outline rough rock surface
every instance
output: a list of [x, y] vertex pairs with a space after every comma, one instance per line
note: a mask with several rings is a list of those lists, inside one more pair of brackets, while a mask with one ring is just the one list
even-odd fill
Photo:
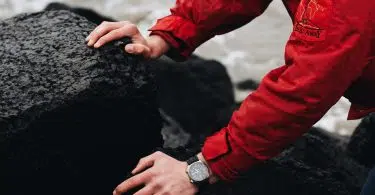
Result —
[[0, 194], [12, 195], [35, 194], [110, 194], [140, 157], [150, 153], [155, 147], [163, 145], [160, 133], [161, 121], [158, 110], [156, 89], [148, 67], [135, 57], [125, 55], [118, 47], [118, 42], [109, 44], [101, 49], [92, 49], [85, 46], [84, 39], [95, 25], [82, 17], [66, 11], [53, 11], [30, 14], [25, 14], [0, 22], [0, 170]]
[[[80, 17], [67, 12], [48, 12], [19, 16], [0, 23], [0, 107], [0, 179], [5, 179], [5, 187], [11, 188], [8, 194], [108, 194], [120, 182], [140, 156], [150, 152], [155, 146], [160, 145], [160, 123], [155, 96], [164, 97], [155, 93], [148, 67], [131, 56], [125, 56], [113, 43], [99, 50], [90, 49], [83, 45], [84, 36], [95, 26]], [[345, 195], [358, 194], [368, 172], [371, 158], [358, 161], [357, 156], [349, 157], [343, 147], [347, 138], [333, 137], [314, 128], [277, 157], [254, 168], [243, 176], [239, 181], [231, 184], [219, 183], [201, 191], [200, 194], [215, 195], [239, 195], [243, 194], [262, 195], [280, 194], [284, 195]], [[160, 87], [172, 86], [166, 94], [173, 94], [173, 90], [184, 95], [192, 95], [199, 87], [182, 87], [187, 80], [191, 80], [195, 83], [213, 83], [204, 77], [193, 77], [184, 80], [178, 71], [194, 67], [194, 62], [175, 70], [175, 65], [161, 63], [160, 67], [152, 68], [156, 74], [159, 70], [164, 73], [164, 77], [156, 75], [158, 83], [166, 83]], [[160, 149], [182, 160], [197, 152], [196, 150], [175, 149]], [[202, 90], [202, 95], [214, 91], [229, 94], [227, 88], [220, 88], [221, 84], [213, 84], [215, 90]], [[217, 102], [227, 103], [233, 101], [229, 98], [218, 97]], [[368, 133], [373, 126], [365, 122], [362, 130]], [[361, 142], [351, 141], [351, 148], [359, 148]], [[224, 76], [216, 72], [213, 76], [225, 80]], [[197, 113], [201, 110], [188, 103]], [[182, 130], [182, 123], [174, 122]], [[171, 75], [181, 76], [172, 80]], [[175, 99], [188, 98], [182, 95]], [[370, 141], [365, 146], [371, 146]], [[209, 107], [205, 109], [217, 109]]]
[[[173, 61], [166, 57], [151, 62], [151, 70], [156, 76], [156, 83], [158, 90], [159, 103], [162, 115], [166, 116], [163, 131], [162, 130], [165, 142], [163, 146], [172, 147], [181, 146], [185, 145], [189, 142], [193, 144], [201, 142], [205, 136], [220, 129], [228, 123], [233, 111], [236, 107], [234, 100], [233, 86], [225, 67], [219, 62], [212, 60], [206, 60], [197, 56], [193, 56], [186, 61], [179, 63]], [[88, 9], [79, 7], [71, 7], [67, 5], [59, 3], [51, 3], [44, 9], [68, 10], [78, 14], [99, 25], [103, 21], [112, 21], [114, 20]], [[246, 81], [248, 83], [253, 81]]]
[[373, 113], [368, 116], [364, 118], [355, 130], [351, 138], [347, 148], [349, 155], [356, 159], [361, 163], [365, 165], [370, 168], [373, 168], [375, 165], [375, 151], [374, 153], [375, 147], [375, 113]]
[[98, 25], [104, 21], [108, 21], [111, 22], [115, 21], [115, 20], [107, 16], [102, 15], [92, 10], [87, 8], [77, 7], [71, 7], [65, 4], [57, 2], [54, 2], [47, 5], [44, 10], [48, 11], [57, 10], [67, 10], [75, 13], [84, 17], [90, 21], [93, 22]]
[[234, 100], [233, 87], [224, 66], [217, 61], [209, 60], [205, 60], [196, 56], [194, 56], [185, 62], [179, 63], [164, 59], [158, 60], [151, 63], [152, 69], [155, 75], [158, 88], [158, 94], [160, 106], [163, 111], [177, 121], [185, 131], [193, 135], [194, 138], [203, 137], [225, 126], [229, 121], [235, 104]]
[[[275, 194], [286, 195], [358, 195], [366, 177], [369, 169], [347, 156], [345, 152], [342, 148], [337, 146], [338, 141], [336, 137], [331, 137], [317, 129], [313, 129], [298, 140], [291, 146], [278, 156], [264, 163], [252, 168], [249, 172], [244, 174], [239, 180], [231, 184], [218, 183], [201, 191], [200, 194], [209, 195], [271, 195]], [[165, 150], [165, 152], [183, 160], [196, 152], [193, 148], [187, 151], [180, 149], [175, 151]]]

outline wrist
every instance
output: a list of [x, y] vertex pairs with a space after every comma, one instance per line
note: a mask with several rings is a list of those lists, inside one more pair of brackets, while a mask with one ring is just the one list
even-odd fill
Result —
[[216, 183], [219, 179], [212, 171], [209, 166], [207, 162], [202, 154], [203, 153], [198, 153], [200, 154], [197, 154], [198, 159], [204, 163], [208, 168], [209, 170], [210, 176], [208, 180], [209, 183], [211, 184]]
[[168, 51], [170, 47], [169, 45], [164, 39], [157, 35], [150, 35], [146, 40], [149, 47], [151, 51], [150, 55], [151, 56], [149, 57], [153, 59], [158, 58], [164, 54]]

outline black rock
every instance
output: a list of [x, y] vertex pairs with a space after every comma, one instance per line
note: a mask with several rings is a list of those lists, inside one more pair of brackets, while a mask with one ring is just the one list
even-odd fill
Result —
[[185, 62], [177, 63], [164, 58], [151, 63], [152, 69], [156, 77], [156, 81], [158, 88], [158, 95], [161, 109], [168, 115], [175, 119], [185, 131], [193, 135], [194, 139], [200, 136], [203, 138], [207, 135], [216, 131], [227, 125], [232, 114], [235, 102], [234, 99], [233, 87], [230, 79], [224, 66], [218, 62], [213, 60], [207, 60], [194, 56]]
[[[347, 156], [345, 152], [342, 148], [337, 146], [335, 142], [329, 142], [328, 139], [337, 139], [335, 138], [328, 138], [328, 134], [315, 131], [321, 131], [318, 129], [314, 129], [298, 140], [291, 146], [278, 156], [266, 162], [254, 167], [248, 172], [242, 174], [240, 179], [232, 183], [219, 183], [209, 186], [201, 191], [199, 194], [208, 195], [270, 195], [274, 194], [285, 195], [352, 195], [359, 194], [361, 187], [365, 181], [369, 169], [363, 166], [353, 159]], [[193, 149], [186, 151], [179, 149], [172, 151], [164, 149], [164, 152], [182, 160], [184, 160], [198, 151]]]
[[[160, 135], [161, 121], [158, 109], [158, 99], [166, 121], [193, 134], [206, 134], [219, 129], [227, 123], [233, 110], [234, 101], [232, 86], [224, 67], [215, 61], [208, 61], [195, 57], [184, 63], [176, 63], [163, 59], [146, 64], [137, 57], [124, 54], [119, 47], [120, 42], [111, 43], [100, 49], [91, 49], [85, 46], [83, 39], [96, 26], [81, 17], [66, 11], [52, 11], [17, 16], [0, 23], [0, 107], [0, 194], [10, 195], [37, 194], [110, 194], [114, 187], [123, 181], [140, 157], [149, 154], [158, 146], [163, 145]], [[372, 146], [370, 130], [374, 120], [372, 115], [360, 125], [351, 141], [348, 148], [364, 148], [348, 154], [342, 147], [347, 142], [347, 138], [336, 137], [316, 129], [310, 131], [278, 156], [253, 168], [234, 183], [218, 183], [202, 190], [199, 194], [216, 195], [272, 195], [350, 195], [358, 194], [373, 160], [370, 154]], [[192, 149], [159, 149], [181, 160], [185, 160], [199, 151], [199, 145]], [[354, 141], [365, 135], [370, 137], [366, 142]], [[175, 118], [169, 120], [167, 114]], [[159, 89], [155, 91], [156, 82]], [[156, 75], [155, 82], [152, 73]]]
[[80, 7], [72, 7], [62, 3], [56, 2], [52, 2], [54, 3], [49, 3], [44, 9], [45, 11], [60, 10], [65, 10], [73, 12], [79, 15], [84, 17], [90, 21], [98, 25], [102, 23], [104, 21], [113, 22], [115, 21], [113, 18], [100, 14], [93, 10], [88, 8]]
[[259, 84], [259, 83], [253, 80], [249, 79], [247, 80], [245, 80], [240, 82], [236, 84], [237, 89], [242, 90], [256, 90], [258, 88]]
[[364, 118], [355, 130], [352, 135], [349, 143], [347, 147], [347, 151], [349, 155], [357, 160], [361, 163], [370, 168], [373, 168], [375, 165], [375, 151], [374, 153], [375, 147], [375, 113], [373, 113]]
[[95, 25], [82, 17], [66, 11], [51, 11], [31, 14], [24, 14], [0, 22], [0, 170], [0, 194], [8, 195], [41, 194], [111, 194], [113, 189], [122, 181], [130, 169], [134, 167], [139, 158], [148, 154], [156, 147], [162, 145], [161, 131], [161, 120], [158, 110], [156, 88], [148, 66], [136, 57], [125, 55], [118, 46], [118, 42], [109, 44], [100, 49], [88, 48], [84, 42], [85, 38]]
[[[189, 141], [196, 143], [202, 142], [206, 136], [222, 128], [228, 123], [233, 111], [239, 105], [235, 105], [233, 87], [230, 79], [224, 66], [218, 62], [213, 60], [206, 60], [197, 56], [193, 56], [184, 62], [175, 62], [165, 57], [151, 62], [151, 70], [156, 76], [156, 84], [158, 88], [158, 93], [160, 109], [165, 113], [168, 118], [164, 126], [164, 136], [166, 141], [165, 146], [173, 147], [180, 145], [184, 145]], [[59, 3], [51, 3], [44, 9], [49, 10], [68, 10], [78, 14], [99, 25], [102, 21], [115, 21], [112, 19], [87, 8], [77, 7], [71, 7], [65, 4]], [[174, 125], [169, 124], [173, 121]]]

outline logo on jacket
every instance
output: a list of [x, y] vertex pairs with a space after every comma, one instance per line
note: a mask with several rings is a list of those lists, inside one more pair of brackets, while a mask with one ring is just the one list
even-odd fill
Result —
[[325, 36], [325, 31], [324, 27], [327, 19], [327, 11], [329, 11], [326, 5], [329, 4], [329, 0], [302, 0], [300, 5], [296, 14], [296, 19], [294, 27], [294, 31], [305, 39], [313, 41], [323, 40]]

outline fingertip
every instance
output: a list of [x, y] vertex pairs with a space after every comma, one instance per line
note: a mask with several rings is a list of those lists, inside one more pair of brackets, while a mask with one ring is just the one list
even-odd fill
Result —
[[132, 45], [126, 45], [125, 47], [125, 51], [129, 53], [133, 53], [134, 51], [134, 46]]
[[94, 48], [99, 48], [102, 44], [99, 42], [98, 42], [94, 44]]
[[92, 46], [94, 43], [92, 39], [90, 39], [87, 44], [88, 46]]
[[138, 169], [136, 168], [132, 170], [131, 173], [133, 175], [135, 175], [138, 171]]

